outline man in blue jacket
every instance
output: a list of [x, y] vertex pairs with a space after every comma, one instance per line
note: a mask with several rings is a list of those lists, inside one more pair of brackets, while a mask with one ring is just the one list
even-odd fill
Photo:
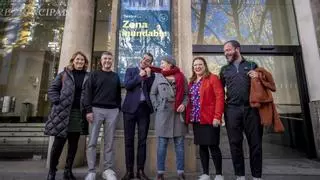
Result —
[[145, 53], [142, 60], [140, 62], [139, 67], [128, 68], [125, 74], [125, 78], [124, 83], [127, 93], [122, 107], [124, 123], [125, 145], [126, 166], [127, 172], [121, 180], [129, 180], [134, 178], [134, 146], [135, 126], [137, 123], [138, 129], [138, 139], [137, 162], [137, 173], [136, 178], [144, 180], [149, 180], [149, 178], [145, 175], [144, 170], [144, 166], [146, 158], [146, 143], [150, 120], [150, 115], [153, 111], [152, 105], [150, 100], [149, 93], [154, 79], [154, 75], [151, 71], [149, 67], [153, 61], [153, 55], [149, 53]]

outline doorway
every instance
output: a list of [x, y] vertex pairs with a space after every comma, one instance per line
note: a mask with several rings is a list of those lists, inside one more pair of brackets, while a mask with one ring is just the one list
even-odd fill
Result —
[[[248, 45], [243, 45], [241, 48], [241, 52], [245, 59], [256, 62], [259, 67], [263, 67], [272, 73], [274, 79], [276, 84], [277, 90], [273, 95], [276, 106], [282, 122], [285, 128], [285, 132], [281, 134], [274, 133], [271, 129], [264, 129], [263, 143], [264, 154], [264, 158], [286, 158], [307, 157], [311, 158], [316, 156], [315, 150], [312, 127], [309, 108], [308, 104], [309, 100], [300, 46], [270, 46]], [[218, 75], [221, 67], [227, 63], [223, 53], [223, 45], [193, 45], [193, 56], [203, 56], [207, 60], [210, 71]], [[222, 148], [228, 148], [229, 144], [223, 140], [224, 138], [227, 142], [226, 131], [222, 133]]]

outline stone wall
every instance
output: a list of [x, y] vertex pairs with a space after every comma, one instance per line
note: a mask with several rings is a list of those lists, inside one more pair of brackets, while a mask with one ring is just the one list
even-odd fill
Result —
[[317, 157], [320, 158], [320, 101], [314, 101], [309, 103], [310, 107], [311, 116], [313, 128], [314, 135], [314, 139], [316, 148]]
[[[319, 159], [320, 157], [320, 101], [319, 99], [315, 99], [317, 100], [314, 100], [309, 103], [312, 122], [314, 135], [314, 139], [316, 148], [316, 152]], [[315, 29], [317, 43], [319, 52], [320, 52], [320, 1], [318, 0], [310, 0], [310, 5], [312, 13], [313, 21]]]
[[310, 3], [312, 11], [313, 18], [315, 26], [316, 35], [317, 37], [317, 42], [319, 51], [320, 53], [320, 1], [318, 0], [310, 0]]

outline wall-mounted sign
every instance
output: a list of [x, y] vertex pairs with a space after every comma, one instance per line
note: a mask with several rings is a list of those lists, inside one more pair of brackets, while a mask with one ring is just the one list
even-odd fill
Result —
[[36, 0], [38, 1], [30, 0], [4, 0], [0, 2], [0, 17], [13, 17], [26, 16], [31, 15], [41, 17], [58, 17], [62, 16], [62, 17], [66, 16], [67, 2], [67, 0]]
[[124, 79], [125, 72], [127, 67], [137, 66], [142, 56], [146, 52], [153, 53], [155, 60], [154, 64], [158, 66], [160, 63], [160, 57], [166, 55], [171, 55], [172, 51], [171, 22], [171, 0], [121, 0], [120, 16], [118, 38], [118, 53], [119, 51], [118, 71], [121, 79]]
[[47, 16], [51, 17], [52, 15], [53, 17], [60, 16], [66, 16], [66, 9], [52, 8], [47, 8], [35, 9], [35, 10], [31, 12], [30, 10], [24, 10], [8, 8], [1, 8], [0, 11], [0, 17], [10, 17], [25, 16], [31, 13], [35, 15], [36, 16], [41, 16], [39, 17]]

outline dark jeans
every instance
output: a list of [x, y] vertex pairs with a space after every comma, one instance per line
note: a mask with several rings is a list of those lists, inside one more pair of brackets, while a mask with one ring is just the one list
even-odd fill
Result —
[[250, 164], [252, 176], [257, 178], [261, 178], [262, 170], [262, 141], [263, 127], [261, 126], [259, 113], [256, 108], [252, 108], [248, 106], [240, 106], [228, 105], [225, 110], [225, 119], [227, 132], [229, 140], [234, 169], [237, 176], [245, 176], [245, 170], [243, 150], [242, 144], [243, 142], [243, 132], [244, 132], [248, 141], [249, 146], [250, 158]]
[[80, 132], [69, 132], [66, 138], [59, 137], [55, 137], [51, 151], [50, 164], [50, 169], [51, 171], [55, 171], [57, 170], [56, 167], [58, 165], [59, 159], [63, 149], [66, 140], [68, 140], [68, 152], [66, 160], [66, 164], [65, 169], [67, 169], [71, 170], [78, 146], [78, 141], [80, 136]]
[[209, 158], [210, 160], [209, 149], [210, 149], [211, 154], [215, 167], [216, 171], [216, 175], [222, 175], [222, 157], [220, 148], [216, 145], [200, 145], [199, 148], [200, 158], [203, 170], [203, 174], [205, 174], [209, 175]]
[[129, 113], [123, 113], [124, 123], [125, 147], [126, 165], [127, 171], [132, 172], [133, 172], [134, 166], [134, 146], [135, 128], [136, 123], [138, 127], [138, 139], [137, 166], [137, 170], [143, 170], [146, 158], [146, 143], [148, 132], [150, 121], [150, 115], [149, 108], [146, 102], [141, 102], [139, 106], [137, 111], [133, 114]]

